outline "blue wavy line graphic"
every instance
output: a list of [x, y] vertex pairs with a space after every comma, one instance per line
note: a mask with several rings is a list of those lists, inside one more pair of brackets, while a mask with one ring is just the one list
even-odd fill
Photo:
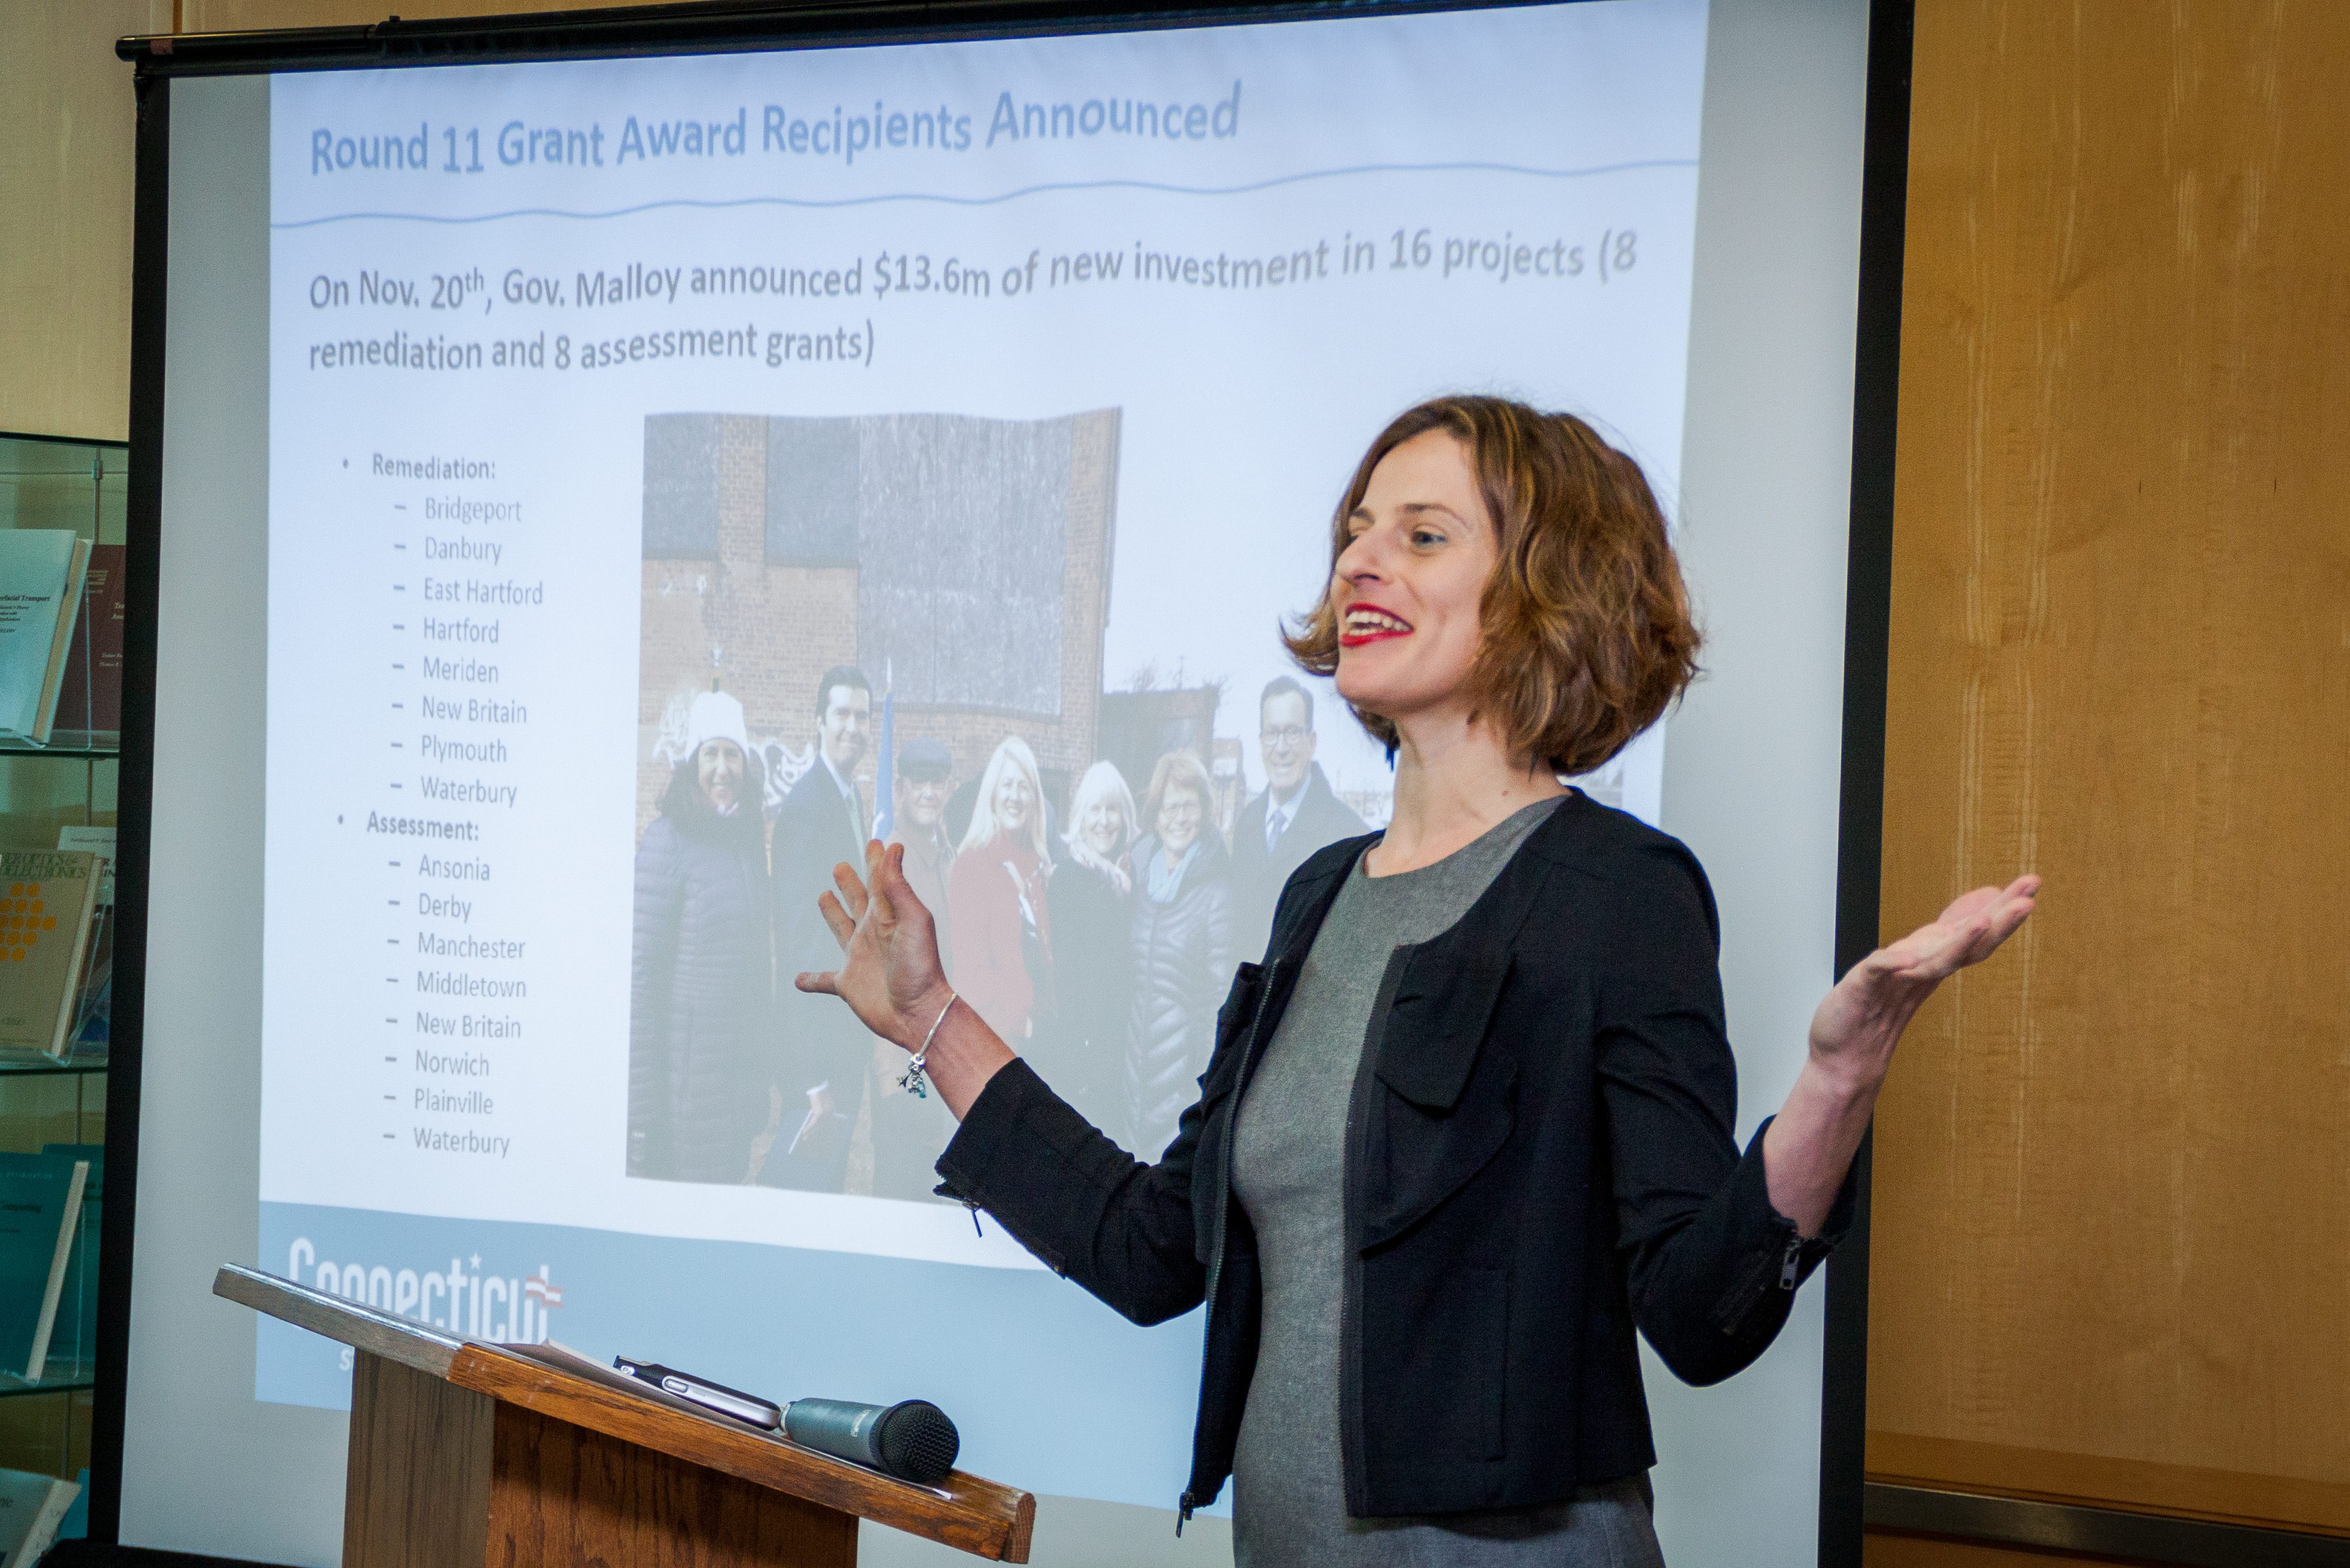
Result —
[[894, 192], [830, 199], [756, 196], [723, 200], [668, 199], [600, 212], [582, 212], [554, 208], [526, 208], [463, 216], [411, 213], [358, 212], [271, 223], [272, 230], [289, 230], [357, 221], [406, 222], [447, 224], [469, 224], [521, 217], [546, 217], [579, 221], [598, 221], [665, 209], [687, 208], [717, 210], [756, 206], [830, 209], [892, 202], [927, 202], [972, 207], [997, 204], [1043, 193], [1094, 190], [1133, 190], [1168, 194], [1211, 197], [1247, 194], [1307, 182], [1375, 174], [1419, 173], [1494, 173], [1542, 179], [1577, 179], [1646, 170], [1698, 167], [1696, 159], [1656, 159], [1565, 170], [1474, 161], [1424, 164], [1375, 164], [1302, 172], [1244, 184], [1220, 187], [1182, 185], [1138, 180], [1048, 182], [985, 196], [964, 196], [931, 192]]

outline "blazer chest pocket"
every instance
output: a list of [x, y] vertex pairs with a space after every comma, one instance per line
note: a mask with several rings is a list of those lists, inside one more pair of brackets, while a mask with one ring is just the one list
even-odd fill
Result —
[[1219, 1009], [1216, 1019], [1215, 1051], [1209, 1071], [1202, 1075], [1203, 1091], [1215, 1078], [1220, 1060], [1252, 1018], [1265, 978], [1262, 967], [1254, 963], [1245, 961], [1238, 965], [1227, 998]]
[[1376, 1096], [1368, 1113], [1367, 1186], [1360, 1245], [1366, 1251], [1392, 1241], [1415, 1226], [1482, 1171], [1507, 1143], [1514, 1127], [1515, 1064], [1508, 1053], [1490, 1046], [1485, 1035], [1511, 967], [1508, 953], [1467, 955], [1423, 948], [1406, 959], [1377, 1037]]

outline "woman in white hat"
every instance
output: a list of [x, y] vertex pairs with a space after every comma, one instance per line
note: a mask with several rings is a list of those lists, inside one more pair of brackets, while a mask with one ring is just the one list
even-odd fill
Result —
[[687, 747], [637, 850], [631, 972], [629, 1111], [627, 1170], [632, 1176], [709, 1182], [741, 1182], [747, 1178], [751, 1144], [766, 1110], [758, 1058], [771, 1022], [773, 998], [768, 926], [768, 872], [761, 805], [764, 784], [759, 761], [749, 745], [742, 704], [728, 693], [699, 693], [691, 703]]

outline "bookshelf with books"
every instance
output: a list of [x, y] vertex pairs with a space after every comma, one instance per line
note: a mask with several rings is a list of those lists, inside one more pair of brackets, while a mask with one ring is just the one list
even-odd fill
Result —
[[[0, 1471], [87, 1484], [95, 1384], [98, 1262], [110, 1034], [111, 880], [119, 783], [128, 448], [120, 444], [0, 434]], [[86, 1494], [68, 1510], [60, 1534], [78, 1534]]]

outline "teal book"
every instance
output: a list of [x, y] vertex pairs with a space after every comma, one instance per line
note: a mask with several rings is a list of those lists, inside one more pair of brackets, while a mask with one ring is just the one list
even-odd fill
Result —
[[113, 864], [117, 857], [117, 830], [111, 826], [69, 825], [60, 828], [57, 847], [61, 851], [81, 851], [98, 856], [100, 886], [81, 971], [78, 992], [62, 1055], [80, 1064], [103, 1063], [110, 1037], [110, 989], [114, 919]]
[[[89, 1470], [85, 1467], [79, 1470], [75, 1483], [78, 1489], [73, 1500], [64, 1514], [57, 1532], [59, 1541], [86, 1539], [88, 1532]], [[0, 1568], [5, 1568], [5, 1563], [0, 1563]]]
[[104, 1161], [103, 1144], [45, 1144], [42, 1155], [88, 1162], [88, 1175], [83, 1192], [80, 1216], [74, 1236], [49, 1348], [50, 1358], [88, 1367], [95, 1365]]
[[36, 1383], [43, 1375], [90, 1168], [88, 1160], [43, 1154], [0, 1153], [0, 1371]]
[[39, 1474], [0, 1469], [0, 1568], [32, 1568], [57, 1538], [61, 1524], [82, 1489], [78, 1483]]
[[47, 742], [64, 672], [66, 654], [77, 618], [91, 545], [69, 530], [0, 529], [0, 732]]

